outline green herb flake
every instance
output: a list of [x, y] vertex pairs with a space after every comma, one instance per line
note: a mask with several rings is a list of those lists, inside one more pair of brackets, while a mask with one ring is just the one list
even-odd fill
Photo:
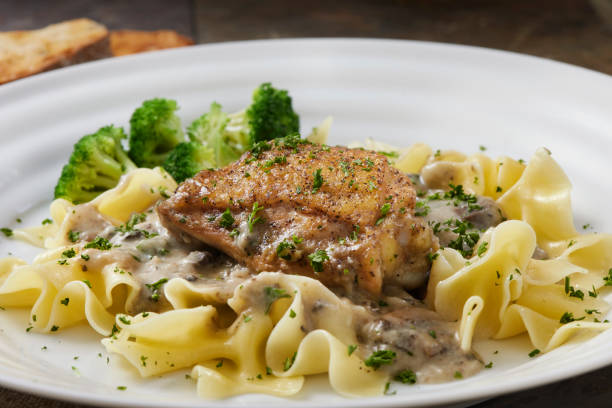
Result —
[[70, 230], [67, 234], [68, 240], [74, 243], [78, 241], [79, 240], [80, 232], [78, 231]]
[[92, 285], [89, 280], [83, 280], [84, 283], [90, 288], [92, 288]]
[[357, 345], [349, 345], [348, 348], [348, 354], [349, 356], [353, 354], [354, 352], [358, 347]]
[[49, 218], [47, 218], [43, 220], [41, 224], [44, 225], [52, 224], [53, 222], [53, 220]]
[[160, 293], [159, 292], [161, 288], [164, 284], [168, 282], [168, 278], [162, 278], [158, 280], [158, 281], [151, 284], [145, 284], [146, 287], [151, 290], [152, 294], [151, 293], [150, 299], [156, 302], [158, 301], [160, 297]]
[[540, 350], [539, 349], [535, 349], [528, 353], [528, 355], [531, 359], [532, 358], [539, 354], [540, 354]]
[[290, 309], [289, 317], [291, 318], [295, 318], [297, 316], [296, 312], [292, 309]]
[[119, 318], [119, 322], [120, 321], [126, 325], [130, 325], [131, 323], [131, 321], [124, 316], [120, 316]]
[[388, 395], [389, 396], [394, 395], [398, 392], [394, 391], [390, 392], [390, 382], [387, 382], [385, 385], [384, 391], [384, 395]]
[[455, 371], [454, 376], [455, 379], [462, 379], [463, 377], [462, 373], [459, 371]]
[[415, 384], [417, 380], [417, 378], [416, 373], [411, 370], [406, 369], [401, 371], [395, 375], [394, 380], [395, 380], [404, 384]]
[[125, 386], [117, 386], [117, 390], [124, 391], [128, 388]]
[[320, 168], [313, 173], [313, 186], [311, 191], [313, 194], [317, 192], [323, 184], [324, 182], [323, 178], [321, 174], [322, 169]]
[[390, 203], [386, 203], [380, 207], [380, 218], [376, 221], [376, 225], [380, 225], [384, 220], [389, 212], [391, 208], [391, 204]]
[[61, 304], [65, 306], [68, 306], [70, 299], [67, 297], [61, 300], [60, 301]]
[[313, 253], [307, 256], [310, 261], [310, 264], [314, 272], [318, 273], [323, 271], [323, 263], [330, 259], [326, 251], [321, 249], [318, 249]]
[[484, 368], [489, 369], [493, 367], [493, 363], [491, 360], [488, 364], [484, 365]]
[[283, 366], [283, 370], [286, 371], [287, 371], [291, 368], [295, 361], [297, 354], [297, 350], [291, 357], [287, 357], [284, 362]]
[[62, 252], [62, 256], [68, 258], [73, 258], [75, 255], [76, 257], [76, 252], [73, 247], [69, 249]]
[[482, 257], [487, 250], [488, 242], [484, 242], [478, 247], [477, 251], [477, 255], [480, 257]]
[[13, 230], [12, 230], [8, 228], [4, 227], [5, 228], [0, 228], [0, 232], [2, 232], [6, 237], [10, 237], [13, 236]]
[[364, 362], [366, 366], [374, 368], [375, 371], [383, 365], [389, 365], [393, 363], [393, 361], [396, 357], [396, 353], [391, 350], [378, 350], [369, 356]]
[[94, 240], [86, 244], [84, 248], [88, 249], [91, 248], [101, 250], [109, 250], [112, 248], [112, 244], [106, 239], [102, 237], [98, 236], [94, 239]]
[[231, 229], [235, 221], [235, 220], [231, 213], [229, 208], [227, 208], [222, 214], [219, 218], [219, 225], [224, 228], [229, 229]]
[[252, 232], [254, 227], [257, 223], [263, 222], [263, 218], [256, 216], [258, 212], [264, 209], [264, 207], [259, 205], [256, 201], [253, 205], [251, 213], [248, 218], [247, 221], [249, 232]]
[[289, 298], [291, 297], [284, 289], [268, 286], [264, 288], [265, 305], [266, 304], [265, 310], [265, 314], [268, 314], [271, 306], [275, 301], [281, 298]]

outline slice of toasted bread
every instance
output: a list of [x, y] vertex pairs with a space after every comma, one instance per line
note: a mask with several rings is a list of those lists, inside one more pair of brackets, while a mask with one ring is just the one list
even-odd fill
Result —
[[56, 24], [50, 25], [42, 29], [30, 31], [17, 31], [0, 33], [0, 84], [14, 80], [47, 70], [73, 64], [111, 56], [109, 44], [108, 31], [104, 26], [88, 19], [76, 19]]
[[111, 31], [110, 40], [111, 49], [114, 56], [118, 56], [131, 54], [162, 49], [180, 47], [194, 44], [193, 40], [188, 37], [181, 35], [174, 31], [170, 30], [148, 31], [125, 30]]

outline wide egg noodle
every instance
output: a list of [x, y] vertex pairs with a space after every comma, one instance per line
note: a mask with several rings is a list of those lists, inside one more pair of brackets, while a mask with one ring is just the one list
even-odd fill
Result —
[[[122, 355], [146, 377], [177, 369], [194, 366], [192, 376], [197, 382], [198, 394], [208, 398], [220, 398], [247, 392], [257, 392], [285, 396], [295, 394], [301, 389], [305, 375], [329, 372], [331, 386], [341, 394], [349, 396], [377, 395], [383, 389], [387, 376], [366, 367], [356, 352], [348, 355], [348, 344], [357, 344], [347, 304], [339, 299], [319, 282], [309, 278], [278, 273], [261, 273], [236, 288], [233, 297], [227, 302], [237, 317], [227, 329], [219, 326], [217, 309], [210, 305], [170, 311], [159, 315], [151, 313], [145, 318], [142, 313], [127, 324], [119, 319], [116, 323], [122, 330], [112, 338], [102, 340], [108, 351]], [[266, 304], [265, 288], [274, 288], [289, 296], [280, 298], [271, 304]], [[177, 290], [177, 284], [172, 287], [169, 282], [163, 290]], [[212, 295], [203, 293], [203, 304]], [[316, 305], [320, 313], [308, 312]]]
[[[72, 244], [67, 237], [73, 205], [62, 199], [53, 201], [50, 211], [54, 226], [45, 230], [49, 234], [38, 242], [51, 249], [37, 256], [30, 266], [15, 258], [0, 259], [0, 306], [31, 307], [30, 324], [35, 331], [53, 332], [86, 320], [92, 328], [102, 335], [109, 335], [113, 329], [115, 311], [126, 311], [126, 306], [132, 303], [141, 285], [128, 273], [118, 273], [117, 265], [112, 262], [111, 257], [104, 257], [108, 264], [89, 263], [87, 272], [82, 269], [78, 260], [83, 249], [83, 243]], [[172, 191], [177, 185], [162, 169], [137, 169], [125, 176], [116, 187], [104, 193], [87, 205], [93, 205], [107, 217], [117, 224], [127, 221], [133, 211], [144, 211], [156, 202], [166, 190]], [[61, 253], [72, 248], [77, 253], [75, 258], [64, 258]], [[27, 235], [28, 231], [24, 230], [22, 235]]]
[[[482, 257], [476, 256], [468, 260], [463, 258], [457, 251], [448, 248], [441, 250], [432, 267], [426, 302], [448, 320], [460, 320], [460, 345], [467, 350], [472, 338], [506, 338], [526, 332], [536, 348], [546, 351], [556, 348], [578, 331], [590, 330], [601, 331], [609, 328], [610, 324], [598, 322], [594, 318], [605, 316], [610, 306], [598, 296], [594, 297], [588, 294], [589, 289], [595, 292], [604, 285], [604, 265], [609, 265], [609, 255], [599, 256], [594, 260], [590, 260], [596, 250], [612, 251], [612, 237], [605, 235], [576, 237], [577, 243], [568, 248], [560, 257], [547, 260], [530, 259], [536, 243], [535, 231], [524, 221], [506, 221], [486, 233], [480, 241], [488, 243], [488, 249]], [[564, 313], [570, 313], [574, 321], [560, 323]], [[582, 296], [570, 296], [572, 290], [582, 290]], [[592, 283], [592, 288], [584, 287], [584, 282]], [[565, 282], [566, 277], [571, 288], [566, 289]]]
[[508, 218], [524, 220], [530, 224], [535, 231], [538, 239], [538, 244], [551, 256], [556, 256], [566, 247], [568, 241], [578, 235], [574, 227], [570, 196], [571, 190], [571, 183], [561, 168], [552, 158], [548, 150], [540, 147], [536, 152], [518, 181], [500, 197], [497, 201]]

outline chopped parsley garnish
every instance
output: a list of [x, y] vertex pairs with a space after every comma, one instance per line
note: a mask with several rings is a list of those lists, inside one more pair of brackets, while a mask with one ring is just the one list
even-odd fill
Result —
[[435, 331], [434, 330], [430, 330], [428, 333], [432, 338], [436, 339], [437, 337], [437, 335]]
[[540, 350], [539, 349], [535, 349], [528, 353], [528, 355], [531, 359], [532, 358], [539, 354], [540, 354]]
[[575, 240], [570, 240], [570, 242], [568, 244], [568, 248], [574, 245], [576, 242]]
[[592, 313], [598, 314], [602, 314], [596, 309], [585, 309], [585, 312], [590, 315], [594, 314]]
[[229, 233], [230, 237], [234, 238], [238, 236], [239, 236], [240, 233], [238, 229], [234, 229]]
[[231, 229], [235, 221], [235, 220], [230, 211], [228, 207], [222, 214], [219, 219], [219, 225], [222, 227], [227, 229]]
[[439, 253], [433, 253], [431, 252], [427, 254], [426, 257], [429, 263], [433, 263], [433, 261], [437, 259], [439, 257]]
[[292, 243], [288, 241], [283, 241], [277, 246], [276, 253], [278, 257], [283, 259], [289, 261], [292, 259], [292, 251], [296, 249], [295, 245]]
[[59, 329], [59, 327], [55, 325], [53, 325], [50, 330], [52, 332], [58, 331]]
[[13, 231], [11, 229], [7, 228], [0, 228], [0, 231], [7, 237], [11, 237], [13, 235]]
[[487, 250], [488, 242], [484, 242], [478, 247], [477, 251], [477, 255], [480, 257], [484, 256], [483, 255]]
[[109, 250], [112, 248], [112, 244], [106, 239], [102, 237], [98, 236], [94, 239], [94, 240], [86, 244], [84, 248], [88, 249], [91, 248], [101, 250]]
[[117, 390], [123, 391], [127, 389], [127, 387], [125, 386], [117, 386]]
[[500, 193], [501, 191], [502, 193], [502, 188], [501, 186], [497, 186], [496, 188], [496, 192]]
[[53, 222], [53, 220], [49, 218], [47, 218], [42, 221], [42, 225], [52, 224]]
[[358, 235], [360, 231], [360, 226], [358, 225], [353, 225], [353, 230], [350, 235], [350, 239], [354, 240], [355, 242], [358, 238]]
[[300, 237], [298, 237], [294, 235], [293, 237], [292, 235], [292, 240], [296, 245], [302, 243], [304, 239]]
[[608, 276], [604, 277], [603, 279], [605, 283], [604, 282], [604, 286], [612, 286], [612, 268], [610, 268], [608, 272]]
[[473, 228], [473, 225], [468, 221], [463, 222], [456, 219], [451, 219], [445, 222], [445, 224], [452, 228], [454, 222], [454, 227], [450, 230], [459, 236], [448, 244], [449, 247], [458, 251], [465, 257], [467, 258], [472, 256], [474, 247], [480, 238], [479, 233], [474, 231], [470, 232], [469, 229]]
[[273, 303], [277, 300], [281, 298], [288, 298], [292, 297], [283, 289], [269, 286], [264, 288], [265, 304], [266, 304], [265, 311], [266, 314], [269, 313], [270, 308]]
[[62, 256], [68, 258], [73, 258], [76, 254], [76, 252], [73, 247], [69, 249], [62, 252]]
[[247, 323], [251, 321], [252, 320], [252, 316], [248, 315], [245, 315], [243, 319], [244, 322]]
[[70, 230], [67, 235], [69, 241], [73, 242], [73, 243], [78, 241], [79, 239], [80, 233], [81, 232], [77, 231]]
[[141, 355], [140, 358], [141, 362], [144, 368], [145, 366], [146, 368], [146, 360], [149, 358], [143, 355]]
[[575, 297], [581, 299], [579, 300], [584, 300], [584, 293], [580, 290], [576, 290], [571, 286], [570, 285], [570, 280], [569, 276], [566, 276], [564, 280], [564, 287], [565, 293], [569, 295], [571, 297]]
[[484, 368], [489, 369], [493, 367], [493, 363], [491, 360], [488, 364], [484, 365]]
[[323, 272], [323, 263], [330, 259], [326, 251], [321, 249], [318, 249], [313, 253], [307, 256], [310, 261], [310, 264], [315, 273]]
[[295, 318], [297, 316], [296, 312], [292, 309], [290, 309], [289, 317], [291, 318]]
[[273, 159], [267, 160], [263, 165], [264, 168], [268, 168], [274, 166], [274, 164], [283, 164], [287, 163], [287, 159], [286, 156], [277, 156]]
[[376, 221], [376, 225], [380, 225], [384, 220], [389, 212], [391, 208], [391, 204], [389, 203], [385, 203], [380, 209], [380, 218]]
[[317, 192], [323, 184], [324, 180], [321, 174], [322, 169], [320, 168], [313, 173], [314, 180], [313, 178], [313, 184], [312, 191], [311, 191], [313, 194]]
[[579, 319], [574, 318], [573, 313], [569, 312], [566, 312], [561, 316], [560, 321], [561, 324], [566, 324], [575, 321], [583, 320], [586, 317], [577, 318]]
[[417, 380], [416, 373], [410, 370], [406, 369], [405, 369], [396, 374], [394, 378], [395, 380], [400, 382], [404, 384], [415, 384]]
[[374, 368], [375, 371], [383, 365], [389, 365], [393, 363], [393, 361], [396, 357], [396, 353], [391, 350], [378, 350], [369, 356], [364, 362], [366, 366]]
[[223, 366], [223, 360], [221, 359], [216, 365], [217, 368], [219, 368]]
[[391, 383], [389, 382], [388, 381], [385, 385], [384, 391], [384, 395], [394, 395], [398, 392], [396, 391], [389, 392]]
[[70, 299], [67, 297], [62, 300], [60, 300], [60, 303], [65, 306], [68, 306]]
[[423, 217], [429, 214], [430, 209], [431, 208], [422, 201], [418, 201], [415, 205], [415, 216], [418, 216]]
[[92, 285], [89, 280], [83, 280], [84, 283], [90, 288], [92, 288]]
[[454, 378], [458, 379], [462, 379], [463, 377], [462, 373], [459, 371], [455, 371], [454, 376]]
[[90, 260], [90, 256], [87, 254], [81, 254], [81, 258], [86, 261], [89, 261]]
[[120, 321], [125, 324], [128, 325], [132, 324], [131, 323], [131, 321], [124, 316], [120, 316], [119, 318], [119, 322]]
[[162, 278], [158, 280], [158, 281], [151, 284], [145, 284], [146, 287], [151, 290], [152, 294], [150, 298], [154, 301], [157, 302], [159, 299], [160, 295], [159, 291], [161, 288], [168, 280], [167, 278]]
[[487, 149], [485, 146], [481, 145], [479, 147], [480, 152], [481, 151], [486, 151]]
[[349, 345], [348, 348], [348, 354], [349, 356], [353, 354], [354, 352], [358, 347], [357, 345]]
[[248, 218], [247, 221], [249, 232], [253, 232], [253, 227], [258, 223], [263, 222], [263, 218], [261, 217], [257, 217], [257, 213], [262, 210], [264, 209], [264, 207], [259, 205], [256, 201], [253, 205], [251, 213]]
[[283, 370], [286, 371], [287, 371], [291, 368], [295, 361], [297, 354], [297, 350], [291, 357], [287, 357], [284, 362], [283, 366]]
[[455, 206], [457, 206], [462, 202], [466, 203], [470, 212], [476, 210], [482, 209], [482, 207], [477, 204], [477, 199], [476, 195], [472, 194], [466, 194], [463, 188], [463, 185], [455, 185], [451, 183], [449, 184], [450, 190], [444, 193], [444, 198], [446, 199], [453, 200]]

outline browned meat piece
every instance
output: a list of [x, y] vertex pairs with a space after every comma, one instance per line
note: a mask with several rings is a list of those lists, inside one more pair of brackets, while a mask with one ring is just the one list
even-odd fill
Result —
[[[437, 240], [425, 222], [414, 216], [415, 191], [408, 177], [390, 166], [384, 156], [370, 151], [299, 143], [270, 143], [260, 154], [247, 153], [237, 162], [216, 171], [206, 170], [181, 184], [173, 196], [158, 206], [158, 213], [165, 226], [183, 235], [184, 239], [195, 238], [226, 253], [256, 271], [274, 271], [311, 276], [330, 286], [340, 285], [350, 290], [354, 283], [371, 293], [379, 294], [383, 281], [398, 283], [409, 289], [423, 284], [428, 268], [427, 254], [438, 249]], [[255, 212], [256, 203], [264, 209]]]

